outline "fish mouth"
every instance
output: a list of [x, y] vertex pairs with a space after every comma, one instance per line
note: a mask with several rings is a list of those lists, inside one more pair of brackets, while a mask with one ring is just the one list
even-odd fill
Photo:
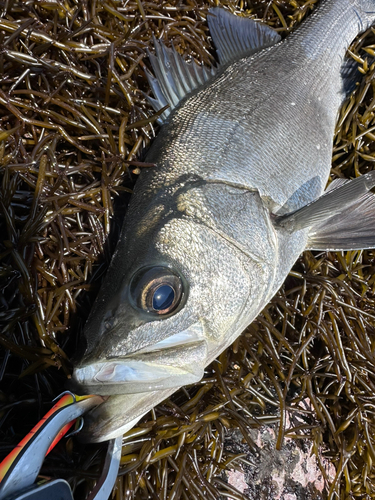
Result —
[[72, 376], [72, 384], [81, 391], [102, 395], [125, 394], [133, 394], [171, 388], [189, 384], [199, 381], [203, 375], [208, 353], [208, 344], [202, 335], [202, 328], [196, 328], [194, 324], [193, 327], [162, 340], [130, 355], [94, 362], [76, 367]]

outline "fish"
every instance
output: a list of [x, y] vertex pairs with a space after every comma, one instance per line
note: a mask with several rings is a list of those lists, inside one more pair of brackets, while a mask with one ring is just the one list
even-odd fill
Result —
[[83, 354], [75, 364], [71, 383], [77, 392], [107, 396], [106, 402], [86, 416], [82, 440], [97, 442], [113, 438], [131, 429], [143, 415], [182, 386], [199, 381], [203, 377], [205, 367], [230, 345], [257, 316], [280, 288], [296, 260], [304, 250], [349, 250], [375, 247], [375, 198], [371, 191], [375, 184], [375, 170], [352, 180], [335, 179], [326, 190], [331, 166], [332, 144], [336, 120], [342, 103], [354, 87], [358, 76], [355, 64], [344, 56], [352, 39], [371, 26], [375, 19], [375, 0], [323, 0], [320, 5], [297, 29], [282, 40], [276, 31], [258, 21], [234, 15], [220, 7], [210, 8], [207, 19], [219, 64], [210, 68], [188, 61], [161, 41], [154, 40], [156, 54], [149, 54], [153, 72], [148, 78], [154, 97], [147, 96], [154, 109], [160, 113], [161, 128], [147, 154], [145, 161], [156, 166], [142, 170], [127, 212], [121, 234], [107, 274], [83, 332]]

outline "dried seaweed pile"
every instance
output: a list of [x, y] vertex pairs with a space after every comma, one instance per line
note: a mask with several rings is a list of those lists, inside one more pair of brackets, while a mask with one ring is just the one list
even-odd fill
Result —
[[[69, 360], [76, 349], [77, 339], [112, 253], [128, 197], [143, 163], [143, 152], [154, 135], [154, 115], [142, 94], [149, 91], [144, 71], [147, 65], [146, 48], [152, 45], [152, 35], [169, 39], [181, 53], [209, 65], [213, 60], [205, 18], [211, 3], [191, 0], [162, 2], [130, 1], [40, 1], [0, 2], [0, 181], [0, 342], [2, 346], [0, 409], [0, 449], [4, 456], [46, 410], [51, 399], [61, 392], [71, 369]], [[336, 478], [326, 477], [328, 498], [375, 498], [375, 447], [374, 290], [375, 284], [374, 253], [370, 252], [303, 254], [278, 295], [245, 334], [208, 369], [204, 381], [174, 395], [127, 435], [115, 498], [218, 499], [220, 494], [233, 499], [245, 497], [221, 479], [222, 470], [248, 463], [248, 455], [229, 453], [224, 444], [226, 429], [239, 428], [250, 450], [256, 450], [248, 429], [280, 421], [277, 443], [280, 447], [285, 436], [312, 439], [317, 456], [324, 456], [336, 466]], [[374, 71], [375, 37], [371, 30], [353, 44], [351, 52], [365, 76], [341, 111], [335, 139], [333, 176], [354, 177], [369, 171], [375, 159], [375, 122]], [[43, 474], [70, 478], [79, 499], [99, 470], [101, 448], [83, 447], [68, 439], [48, 461]], [[258, 17], [285, 34], [309, 13], [315, 1], [289, 0], [271, 2], [222, 0], [233, 11]]]

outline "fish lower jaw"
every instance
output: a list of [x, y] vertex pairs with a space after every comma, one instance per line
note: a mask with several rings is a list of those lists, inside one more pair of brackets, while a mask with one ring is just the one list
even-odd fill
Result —
[[84, 360], [74, 370], [72, 377], [72, 387], [78, 393], [105, 395], [135, 394], [179, 387], [197, 382], [203, 377], [208, 353], [208, 343], [203, 333], [203, 327], [200, 322], [190, 325], [187, 329], [170, 336], [160, 341], [147, 346], [126, 356], [100, 359], [101, 357]]
[[122, 394], [129, 394], [147, 392], [181, 386], [197, 382], [203, 377], [204, 371], [204, 364], [198, 363], [194, 365], [189, 365], [188, 369], [184, 366], [159, 365], [131, 359], [121, 359], [95, 363], [75, 369], [73, 375], [73, 381], [79, 388], [87, 393], [91, 393], [103, 395]]

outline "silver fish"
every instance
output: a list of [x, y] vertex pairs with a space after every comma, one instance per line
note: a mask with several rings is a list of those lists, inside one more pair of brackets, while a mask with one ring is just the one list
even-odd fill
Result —
[[145, 160], [158, 166], [142, 172], [129, 208], [120, 239], [104, 284], [84, 330], [86, 349], [74, 372], [73, 379], [80, 392], [111, 395], [104, 404], [93, 412], [85, 434], [88, 441], [103, 441], [127, 431], [149, 410], [180, 387], [200, 380], [206, 366], [237, 338], [279, 289], [297, 258], [306, 249], [339, 250], [375, 247], [374, 197], [369, 191], [375, 184], [375, 171], [351, 181], [336, 181], [324, 192], [331, 165], [332, 141], [338, 109], [355, 77], [353, 64], [345, 59], [346, 49], [355, 36], [369, 27], [375, 19], [375, 0], [325, 0], [301, 27], [282, 41], [275, 31], [257, 22], [235, 16], [220, 8], [211, 9], [208, 18], [209, 28], [218, 53], [219, 67], [209, 69], [184, 61], [176, 52], [155, 41], [156, 55], [150, 56], [155, 76], [148, 77], [156, 99], [150, 99], [156, 110], [170, 105], [162, 115], [163, 125]]

